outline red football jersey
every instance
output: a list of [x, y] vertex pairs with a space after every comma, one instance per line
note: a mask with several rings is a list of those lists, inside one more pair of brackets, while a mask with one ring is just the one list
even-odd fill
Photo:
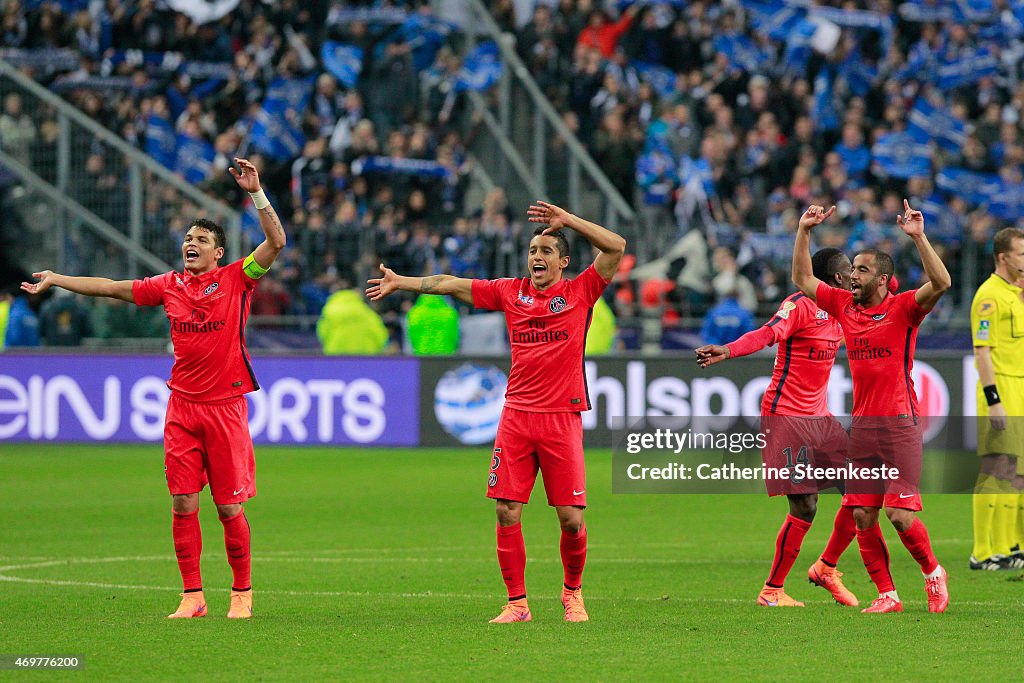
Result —
[[853, 384], [854, 397], [852, 415], [909, 418], [916, 422], [919, 411], [912, 375], [914, 351], [919, 327], [928, 312], [917, 304], [914, 291], [903, 292], [897, 295], [888, 294], [877, 306], [866, 309], [853, 303], [853, 296], [851, 292], [830, 287], [821, 282], [816, 291], [818, 305], [835, 317], [843, 329]]
[[244, 274], [240, 260], [199, 276], [173, 272], [133, 282], [133, 294], [136, 305], [150, 306], [163, 305], [170, 324], [174, 355], [174, 362], [168, 387], [192, 401], [217, 401], [237, 396], [259, 389], [245, 345], [244, 330], [256, 281]]
[[506, 405], [523, 411], [544, 412], [580, 412], [591, 408], [587, 390], [583, 362], [585, 341], [592, 314], [592, 307], [608, 284], [591, 265], [576, 279], [563, 279], [542, 292], [535, 289], [530, 278], [508, 278], [493, 280], [474, 280], [472, 286], [473, 304], [479, 308], [504, 311], [511, 345], [512, 364], [506, 395]]
[[763, 397], [761, 408], [762, 415], [817, 416], [830, 415], [827, 405], [827, 387], [842, 333], [839, 323], [802, 293], [796, 293], [784, 299], [779, 310], [765, 325], [773, 334], [778, 347], [771, 381]]

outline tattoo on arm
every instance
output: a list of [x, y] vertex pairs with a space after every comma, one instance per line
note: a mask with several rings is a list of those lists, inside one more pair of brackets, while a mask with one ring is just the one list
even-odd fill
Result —
[[421, 279], [420, 290], [421, 288], [422, 293], [430, 293], [436, 290], [437, 288], [444, 279], [442, 275], [435, 275], [433, 276], [425, 277]]
[[263, 210], [280, 236], [284, 234], [283, 227], [277, 215], [272, 206], [266, 206]]

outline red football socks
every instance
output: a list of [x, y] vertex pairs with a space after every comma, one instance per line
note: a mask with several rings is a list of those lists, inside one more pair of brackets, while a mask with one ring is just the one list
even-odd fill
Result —
[[249, 590], [251, 586], [251, 557], [250, 548], [251, 544], [250, 527], [243, 511], [229, 518], [220, 518], [224, 528], [224, 538], [228, 561], [233, 573], [233, 579], [232, 590], [239, 591]]
[[502, 577], [506, 585], [510, 601], [526, 597], [525, 580], [526, 552], [521, 523], [517, 523], [503, 528], [500, 524], [496, 526], [497, 546], [497, 555]]
[[939, 566], [931, 546], [928, 533], [924, 524], [919, 518], [916, 518], [907, 531], [899, 533], [901, 540], [912, 556], [918, 562], [924, 574], [931, 574]]
[[183, 582], [184, 592], [198, 591], [203, 589], [200, 569], [200, 559], [202, 551], [201, 529], [198, 517], [198, 510], [188, 513], [173, 512], [172, 531], [175, 552]]
[[587, 549], [587, 530], [585, 524], [574, 535], [563, 530], [561, 533], [560, 550], [564, 573], [564, 586], [570, 590], [577, 590], [581, 585], [581, 579], [586, 561]]
[[838, 563], [841, 556], [853, 541], [856, 536], [856, 527], [853, 516], [852, 507], [840, 506], [835, 518], [831, 534], [825, 549], [821, 556], [822, 561], [829, 566], [835, 567]]
[[768, 587], [781, 588], [800, 551], [801, 543], [812, 524], [791, 515], [787, 515], [786, 519], [779, 531], [776, 541], [776, 549], [771, 571], [766, 583]]
[[866, 529], [856, 529], [856, 535], [861, 555], [866, 569], [871, 579], [876, 586], [880, 595], [887, 592], [895, 590], [894, 583], [889, 568], [890, 561], [889, 554], [880, 526], [876, 523], [873, 527]]

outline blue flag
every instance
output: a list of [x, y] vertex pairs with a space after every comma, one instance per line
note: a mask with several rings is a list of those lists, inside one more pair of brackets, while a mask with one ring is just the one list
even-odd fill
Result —
[[884, 176], [905, 179], [917, 176], [927, 176], [931, 174], [931, 149], [929, 145], [918, 141], [908, 133], [890, 133], [879, 138], [872, 147], [871, 152], [876, 173]]
[[415, 13], [408, 17], [398, 30], [396, 36], [399, 41], [408, 43], [411, 47], [414, 67], [418, 71], [428, 68], [433, 62], [437, 52], [444, 44], [448, 36], [454, 27], [450, 24], [430, 15]]
[[333, 41], [325, 41], [321, 50], [321, 58], [326, 69], [346, 87], [350, 89], [355, 87], [363, 66], [364, 55], [362, 49], [352, 45], [348, 45]]
[[986, 202], [990, 197], [998, 192], [1001, 185], [1001, 180], [997, 174], [983, 173], [961, 168], [944, 168], [935, 176], [936, 186], [947, 194], [959, 197], [971, 204], [980, 205]]
[[201, 138], [193, 138], [180, 133], [176, 139], [177, 148], [175, 158], [174, 170], [183, 176], [186, 181], [191, 184], [198, 184], [204, 181], [209, 177], [212, 167], [212, 162], [215, 156], [215, 150], [212, 144]]
[[767, 53], [757, 45], [749, 38], [742, 35], [729, 34], [716, 36], [712, 42], [715, 51], [726, 55], [731, 65], [744, 71], [755, 73], [763, 72], [775, 63], [774, 55]]
[[941, 106], [932, 105], [926, 98], [919, 98], [910, 113], [907, 131], [920, 142], [935, 141], [941, 149], [952, 152], [957, 152], [962, 148], [966, 135], [964, 123], [952, 115], [951, 111]]
[[300, 155], [306, 140], [301, 128], [301, 119], [311, 97], [316, 76], [312, 75], [308, 77], [287, 79], [282, 77], [275, 78], [269, 86], [261, 108], [254, 117], [250, 130], [250, 141], [256, 149], [271, 158], [279, 161], [295, 158]]
[[498, 82], [502, 75], [502, 66], [497, 45], [492, 41], [487, 41], [480, 44], [465, 57], [462, 67], [457, 75], [455, 87], [457, 91], [472, 90], [480, 92], [486, 90]]
[[169, 120], [151, 113], [146, 120], [144, 150], [151, 157], [167, 168], [174, 168], [176, 157], [176, 134], [173, 126]]
[[972, 84], [985, 76], [992, 76], [998, 73], [998, 61], [994, 54], [987, 48], [983, 47], [971, 54], [960, 54], [955, 59], [940, 63], [937, 69], [936, 78], [936, 84], [940, 89], [947, 90]]
[[400, 157], [376, 156], [371, 156], [353, 161], [351, 165], [352, 173], [356, 175], [373, 174], [399, 174], [446, 179], [452, 174], [451, 170], [435, 161]]
[[833, 83], [834, 74], [830, 66], [821, 69], [815, 79], [813, 95], [814, 97], [811, 117], [815, 124], [816, 131], [829, 131], [838, 130], [840, 126], [840, 121], [834, 98]]
[[674, 94], [676, 76], [675, 72], [667, 67], [661, 65], [644, 62], [635, 62], [631, 65], [634, 66], [641, 79], [651, 85], [651, 86], [660, 97], [668, 97]]

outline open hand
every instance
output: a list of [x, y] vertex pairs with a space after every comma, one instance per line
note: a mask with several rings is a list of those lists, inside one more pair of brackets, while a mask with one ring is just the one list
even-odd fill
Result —
[[49, 270], [46, 270], [32, 274], [32, 276], [40, 281], [36, 283], [22, 282], [20, 289], [30, 294], [41, 294], [51, 287], [53, 283], [53, 272]]
[[382, 273], [382, 277], [378, 278], [368, 279], [368, 286], [365, 292], [369, 299], [376, 301], [398, 290], [398, 275], [393, 271], [382, 264], [379, 267]]
[[897, 223], [904, 233], [911, 237], [924, 235], [924, 225], [923, 212], [912, 210], [907, 199], [904, 199], [904, 205], [905, 211], [902, 216], [897, 215]]
[[549, 226], [542, 234], [546, 235], [555, 232], [564, 228], [571, 228], [571, 214], [558, 206], [537, 200], [528, 210], [528, 219], [530, 222], [547, 224]]
[[240, 188], [250, 193], [258, 192], [261, 188], [258, 173], [255, 166], [248, 160], [240, 158], [234, 158], [235, 164], [239, 167], [240, 171], [231, 166], [228, 169], [238, 184]]
[[817, 205], [811, 205], [801, 216], [799, 220], [799, 226], [800, 228], [809, 230], [823, 222], [833, 215], [836, 210], [836, 206], [834, 205], [826, 211], [823, 206]]

